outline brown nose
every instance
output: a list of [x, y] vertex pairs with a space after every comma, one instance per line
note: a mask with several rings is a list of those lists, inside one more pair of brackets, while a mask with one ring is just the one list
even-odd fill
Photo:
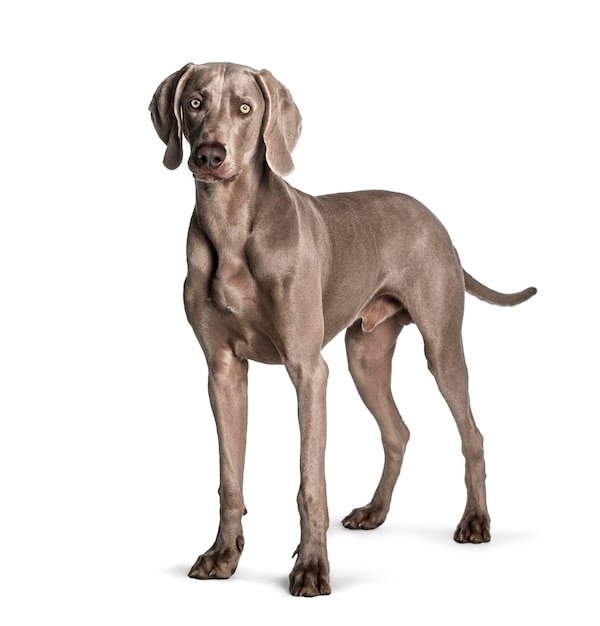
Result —
[[226, 151], [223, 145], [217, 143], [212, 144], [203, 144], [198, 147], [196, 151], [196, 160], [200, 166], [209, 169], [217, 169], [224, 161], [226, 157]]

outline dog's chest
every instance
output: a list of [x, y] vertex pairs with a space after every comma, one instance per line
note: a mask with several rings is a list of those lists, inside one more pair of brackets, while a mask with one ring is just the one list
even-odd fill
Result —
[[254, 307], [256, 303], [256, 283], [248, 266], [239, 259], [234, 258], [222, 259], [211, 279], [209, 296], [212, 305], [222, 312], [235, 315], [247, 315]]
[[287, 269], [275, 261], [273, 249], [254, 246], [250, 237], [240, 244], [219, 245], [192, 222], [188, 244], [188, 274], [185, 284], [184, 297], [188, 318], [204, 345], [215, 347], [228, 344], [238, 356], [267, 363], [280, 362], [280, 353], [272, 338], [277, 336], [272, 327], [275, 319], [288, 319], [285, 308], [290, 306], [291, 299], [284, 279]]

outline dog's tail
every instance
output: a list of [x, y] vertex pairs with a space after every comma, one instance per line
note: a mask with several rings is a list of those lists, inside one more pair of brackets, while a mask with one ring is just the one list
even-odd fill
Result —
[[476, 280], [463, 269], [465, 281], [465, 288], [468, 293], [488, 303], [503, 306], [512, 306], [517, 305], [527, 300], [537, 293], [537, 288], [531, 287], [519, 292], [510, 294], [501, 293], [491, 289]]

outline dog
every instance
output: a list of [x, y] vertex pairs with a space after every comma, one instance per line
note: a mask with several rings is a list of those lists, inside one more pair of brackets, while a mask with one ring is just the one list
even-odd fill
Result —
[[155, 130], [166, 146], [163, 164], [173, 170], [183, 162], [183, 137], [190, 145], [188, 165], [195, 181], [196, 200], [187, 241], [188, 271], [184, 289], [185, 312], [208, 363], [209, 396], [217, 427], [220, 456], [220, 522], [215, 544], [194, 563], [188, 576], [199, 579], [228, 578], [235, 572], [244, 546], [242, 519], [244, 513], [243, 482], [247, 420], [247, 361], [284, 365], [296, 389], [301, 440], [298, 503], [301, 533], [288, 588], [296, 596], [325, 595], [331, 593], [326, 538], [329, 523], [324, 465], [326, 432], [325, 400], [328, 368], [321, 354], [323, 346], [345, 328], [349, 369], [361, 397], [380, 427], [385, 457], [382, 476], [369, 505], [353, 510], [342, 522], [348, 529], [373, 529], [384, 523], [410, 434], [397, 409], [390, 390], [391, 360], [401, 328], [413, 322], [422, 334], [428, 366], [457, 424], [465, 458], [466, 508], [453, 537], [462, 544], [490, 541], [490, 521], [486, 501], [483, 439], [472, 416], [461, 336], [465, 291], [494, 305], [513, 306], [536, 294], [535, 287], [507, 295], [484, 286], [464, 270], [446, 229], [426, 207], [407, 195], [383, 191], [365, 191], [313, 197], [292, 187], [283, 178], [293, 170], [292, 152], [301, 133], [301, 116], [288, 90], [270, 72], [228, 63], [189, 64], [165, 79], [157, 89], [149, 106]]

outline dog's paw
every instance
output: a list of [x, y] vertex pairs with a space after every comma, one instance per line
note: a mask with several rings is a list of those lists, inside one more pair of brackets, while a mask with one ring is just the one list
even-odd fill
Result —
[[329, 579], [329, 564], [326, 557], [325, 558], [313, 559], [306, 561], [298, 559], [289, 577], [289, 588], [292, 595], [297, 596], [312, 597], [322, 595], [329, 595], [331, 591]]
[[371, 504], [367, 506], [355, 509], [341, 521], [343, 526], [349, 529], [353, 529], [372, 530], [382, 525], [386, 518], [388, 511], [382, 507]]
[[490, 529], [490, 519], [487, 513], [465, 513], [454, 534], [454, 540], [459, 543], [473, 543], [477, 544], [482, 543], [489, 542], [491, 538]]
[[204, 554], [200, 555], [188, 574], [189, 578], [202, 579], [226, 579], [232, 576], [236, 571], [244, 544], [243, 536], [239, 536], [233, 547], [217, 547], [217, 543]]

